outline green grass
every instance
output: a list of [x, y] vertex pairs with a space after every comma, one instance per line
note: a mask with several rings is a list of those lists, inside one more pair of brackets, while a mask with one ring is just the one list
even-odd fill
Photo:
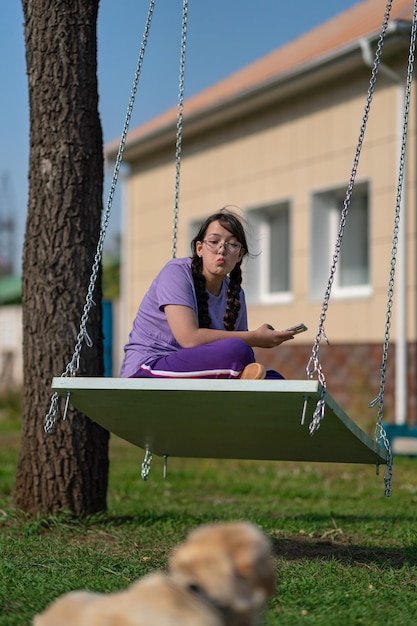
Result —
[[171, 459], [169, 463], [167, 480], [162, 479], [162, 459], [154, 458], [149, 479], [145, 483], [139, 478], [143, 452], [116, 438], [111, 438], [108, 513], [87, 518], [77, 518], [65, 513], [44, 517], [29, 517], [12, 509], [12, 493], [19, 441], [19, 429], [16, 411], [10, 413], [0, 406], [0, 626], [24, 626], [55, 597], [71, 589], [83, 588], [108, 592], [124, 588], [137, 578], [153, 570], [165, 568], [168, 553], [191, 527], [218, 520], [248, 519], [260, 526], [273, 540], [277, 580], [276, 592], [269, 605], [266, 622], [270, 625], [343, 626], [355, 625], [414, 626], [417, 622], [417, 459], [395, 458], [392, 498], [385, 498], [382, 476], [376, 477], [373, 466]]

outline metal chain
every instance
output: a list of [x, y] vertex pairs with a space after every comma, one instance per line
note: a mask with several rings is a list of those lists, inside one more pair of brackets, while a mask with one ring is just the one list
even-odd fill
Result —
[[175, 159], [176, 165], [175, 188], [173, 216], [172, 250], [171, 252], [172, 258], [176, 258], [177, 248], [178, 222], [179, 214], [180, 175], [182, 142], [183, 114], [185, 71], [186, 39], [187, 35], [188, 7], [188, 0], [183, 0], [182, 21], [181, 48], [180, 60], [179, 83], [177, 114], [176, 139], [176, 148]]
[[[173, 218], [172, 251], [172, 258], [176, 258], [179, 208], [180, 180], [181, 155], [182, 141], [183, 113], [184, 95], [185, 73], [186, 40], [187, 32], [188, 6], [188, 0], [183, 0], [182, 21], [181, 46], [180, 60], [179, 83], [177, 113], [176, 140], [176, 144], [175, 161], [176, 165], [175, 188]], [[148, 479], [151, 467], [152, 457], [152, 452], [146, 448], [145, 456], [142, 464], [141, 473], [142, 480], [146, 481]]]
[[368, 405], [372, 408], [378, 404], [378, 416], [375, 431], [376, 441], [382, 442], [387, 451], [387, 461], [384, 474], [385, 488], [385, 495], [390, 496], [392, 492], [392, 454], [391, 447], [384, 428], [383, 421], [384, 398], [389, 344], [392, 312], [396, 262], [400, 217], [401, 204], [405, 167], [406, 148], [410, 102], [415, 56], [417, 25], [417, 0], [414, 0], [414, 8], [409, 50], [406, 85], [405, 90], [403, 123], [397, 187], [390, 269], [388, 289], [388, 297], [386, 313], [386, 324], [383, 348], [382, 361], [380, 367], [381, 374], [379, 395]]
[[[78, 371], [81, 351], [84, 342], [91, 347], [92, 343], [87, 331], [86, 327], [91, 309], [94, 303], [93, 295], [102, 257], [104, 241], [107, 229], [124, 150], [134, 104], [143, 63], [144, 56], [156, 0], [150, 0], [147, 17], [136, 68], [123, 129], [115, 164], [113, 175], [104, 216], [102, 222], [85, 302], [73, 355], [65, 370], [61, 375], [63, 377], [75, 375]], [[46, 417], [44, 429], [47, 434], [53, 433], [58, 407], [58, 394], [54, 393], [51, 399], [50, 407]]]
[[148, 479], [151, 467], [152, 457], [152, 452], [148, 449], [146, 449], [144, 459], [142, 463], [141, 472], [141, 476], [142, 480], [146, 481]]
[[320, 343], [322, 336], [327, 341], [324, 327], [337, 265], [340, 253], [343, 235], [352, 195], [368, 119], [381, 57], [384, 42], [388, 27], [391, 8], [393, 0], [388, 0], [385, 11], [384, 18], [377, 46], [368, 89], [366, 103], [363, 116], [355, 155], [350, 177], [345, 196], [331, 267], [322, 307], [318, 329], [311, 355], [306, 367], [307, 376], [311, 379], [316, 375], [321, 386], [321, 393], [309, 427], [309, 431], [311, 435], [317, 431], [325, 414], [326, 380], [318, 356]]

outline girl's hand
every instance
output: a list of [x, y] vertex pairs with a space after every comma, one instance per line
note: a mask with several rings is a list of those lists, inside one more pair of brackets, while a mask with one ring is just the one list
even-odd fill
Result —
[[258, 347], [269, 348], [275, 347], [286, 341], [290, 340], [294, 338], [294, 330], [286, 330], [276, 331], [270, 324], [264, 324], [254, 331], [256, 339], [256, 343], [254, 345]]

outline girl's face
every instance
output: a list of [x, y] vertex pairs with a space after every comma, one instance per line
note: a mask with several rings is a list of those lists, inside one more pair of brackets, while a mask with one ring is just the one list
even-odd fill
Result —
[[242, 247], [237, 238], [225, 228], [218, 221], [214, 221], [208, 227], [203, 241], [196, 242], [196, 252], [203, 262], [203, 274], [208, 282], [215, 281], [217, 277], [220, 281], [234, 269], [235, 265], [242, 259], [245, 251]]

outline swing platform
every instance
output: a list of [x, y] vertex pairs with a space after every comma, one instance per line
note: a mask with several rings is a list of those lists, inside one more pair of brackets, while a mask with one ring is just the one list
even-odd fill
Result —
[[317, 380], [257, 380], [157, 379], [57, 377], [53, 379], [52, 388], [58, 395], [69, 399], [70, 404], [107, 430], [135, 445], [158, 456], [206, 458], [300, 461], [345, 463], [387, 464], [387, 451], [367, 435], [350, 419], [330, 396], [326, 393], [326, 412], [317, 431], [311, 436], [308, 427], [320, 396], [321, 388]]

